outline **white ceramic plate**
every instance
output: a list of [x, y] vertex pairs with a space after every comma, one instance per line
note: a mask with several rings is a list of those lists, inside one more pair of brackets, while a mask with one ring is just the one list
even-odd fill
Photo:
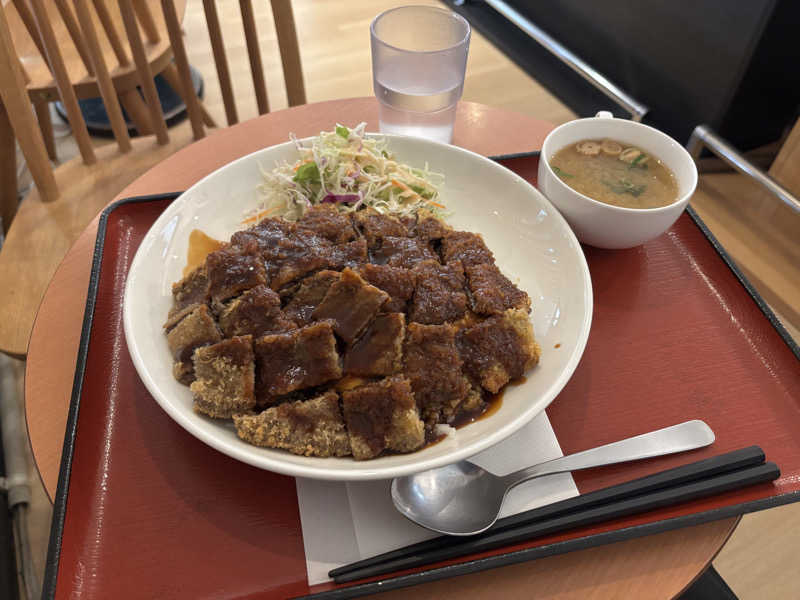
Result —
[[302, 457], [283, 451], [255, 447], [238, 439], [231, 424], [200, 416], [193, 411], [191, 392], [172, 377], [172, 362], [162, 327], [172, 302], [171, 284], [181, 278], [186, 259], [189, 233], [196, 228], [220, 240], [240, 229], [243, 212], [255, 205], [260, 165], [270, 170], [279, 159], [294, 161], [298, 156], [293, 143], [285, 143], [247, 155], [206, 176], [175, 200], [154, 223], [138, 250], [130, 269], [124, 296], [124, 327], [129, 350], [140, 378], [167, 414], [193, 435], [227, 455], [257, 467], [290, 475], [331, 480], [359, 480], [391, 478], [448, 464], [473, 455], [511, 435], [548, 406], [570, 378], [584, 350], [589, 333], [592, 311], [592, 290], [588, 268], [580, 246], [566, 222], [541, 193], [511, 171], [479, 155], [460, 148], [409, 137], [388, 136], [390, 148], [401, 161], [417, 166], [427, 164], [447, 177], [442, 195], [453, 215], [447, 221], [455, 228], [482, 233], [503, 272], [530, 294], [535, 335], [542, 348], [542, 360], [522, 384], [508, 387], [499, 410], [492, 416], [462, 428], [442, 442], [410, 454], [392, 455], [361, 462], [350, 459]]

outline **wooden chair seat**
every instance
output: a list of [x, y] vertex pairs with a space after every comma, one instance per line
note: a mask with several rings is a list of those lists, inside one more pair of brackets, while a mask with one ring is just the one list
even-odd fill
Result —
[[[36, 89], [42, 91], [50, 84], [64, 104], [81, 156], [52, 170], [30, 104], [35, 69], [28, 70], [17, 51], [6, 13], [24, 21], [25, 17], [6, 9], [0, 15], [0, 174], [0, 212], [7, 230], [0, 260], [0, 352], [23, 358], [39, 303], [56, 268], [78, 236], [111, 199], [145, 171], [194, 139], [202, 138], [213, 122], [197, 97], [192, 85], [180, 25], [186, 0], [116, 0], [114, 10], [121, 10], [120, 27], [131, 43], [127, 53], [136, 69], [134, 81], [142, 87], [146, 103], [133, 88], [129, 91], [144, 107], [140, 110], [153, 126], [156, 134], [131, 140], [124, 124], [119, 101], [128, 109], [114, 79], [114, 67], [121, 55], [108, 44], [109, 23], [96, 24], [98, 6], [113, 4], [107, 0], [11, 0], [17, 8], [30, 6], [35, 25], [24, 29], [40, 33], [39, 40], [28, 41], [48, 59], [42, 68], [48, 69], [52, 82]], [[176, 58], [162, 72], [186, 102], [189, 120], [169, 136], [153, 82], [154, 71], [140, 29], [147, 33], [146, 14], [158, 14], [159, 38], [170, 42], [163, 55]], [[117, 143], [94, 149], [77, 103], [78, 89], [89, 80], [87, 72], [68, 65], [70, 47], [79, 63], [91, 68]], [[290, 104], [306, 102], [290, 0], [271, 0], [276, 23]], [[251, 0], [239, 0], [259, 111], [267, 113], [266, 90]], [[18, 140], [37, 186], [17, 208], [13, 168], [14, 136]], [[216, 67], [228, 74], [214, 0], [204, 1]], [[236, 122], [232, 93], [226, 96], [226, 111], [229, 123]], [[68, 4], [76, 10], [77, 20], [70, 32]], [[160, 5], [161, 11], [143, 11], [144, 2]], [[230, 91], [228, 76], [219, 75], [226, 88]], [[59, 19], [54, 19], [53, 6], [58, 10]], [[60, 44], [77, 40], [77, 44]]]
[[[57, 86], [46, 61], [40, 50], [41, 43], [34, 40], [20, 15], [19, 6], [24, 11], [27, 5], [22, 1], [9, 1], [2, 6], [9, 26], [13, 43], [29, 81], [27, 86], [32, 102], [58, 100]], [[78, 99], [99, 97], [100, 93], [96, 77], [91, 75], [59, 11], [58, 5], [68, 5], [73, 15], [72, 0], [48, 0], [45, 5], [56, 39], [61, 50], [68, 76]], [[118, 5], [114, 2], [93, 5], [107, 8], [115, 42], [112, 46], [108, 35], [100, 34], [99, 40], [104, 59], [117, 92], [121, 93], [135, 88], [139, 84], [136, 69], [130, 52], [120, 38], [124, 39], [125, 31]], [[145, 53], [153, 73], [161, 73], [172, 59], [172, 50], [158, 0], [138, 0], [133, 6], [141, 6], [140, 2], [147, 2], [153, 30], [143, 26]], [[93, 11], [96, 32], [107, 30], [97, 17], [97, 12]], [[176, 0], [176, 9], [181, 17], [185, 10], [186, 0]]]
[[90, 222], [120, 191], [150, 168], [193, 141], [192, 132], [187, 122], [170, 129], [170, 141], [164, 145], [157, 144], [153, 136], [132, 139], [132, 151], [121, 154], [115, 144], [108, 144], [96, 150], [98, 163], [86, 166], [79, 156], [59, 166], [54, 172], [61, 194], [56, 202], [44, 202], [35, 188], [21, 203], [0, 254], [0, 281], [8, 283], [0, 286], [0, 351], [16, 357], [24, 357], [27, 351], [28, 340], [40, 301], [53, 274], [67, 251]]

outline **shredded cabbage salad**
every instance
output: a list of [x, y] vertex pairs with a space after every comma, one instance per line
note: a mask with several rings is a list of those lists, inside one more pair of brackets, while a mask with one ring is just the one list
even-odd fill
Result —
[[396, 161], [387, 148], [387, 140], [382, 137], [365, 137], [366, 122], [352, 128], [337, 124], [333, 131], [322, 132], [306, 146], [290, 133], [300, 156], [293, 164], [282, 160], [270, 172], [261, 167], [263, 182], [258, 186], [259, 204], [246, 221], [256, 221], [267, 216], [280, 216], [295, 221], [314, 205], [332, 203], [342, 212], [353, 212], [369, 206], [382, 213], [392, 212], [409, 215], [423, 208], [442, 216], [445, 207], [441, 201], [438, 190], [444, 184], [444, 175], [429, 171], [427, 164], [421, 170]]

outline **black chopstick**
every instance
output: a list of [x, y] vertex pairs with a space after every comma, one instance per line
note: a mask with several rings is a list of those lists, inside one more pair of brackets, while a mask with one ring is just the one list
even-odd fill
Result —
[[[501, 519], [488, 531], [493, 532], [522, 524], [563, 515], [660, 489], [763, 463], [766, 457], [759, 446], [751, 446], [657, 473], [637, 479], [527, 511]], [[328, 576], [336, 577], [355, 570], [414, 554], [454, 545], [465, 538], [441, 536], [340, 567], [331, 571]]]
[[467, 538], [443, 536], [360, 561], [333, 570], [328, 574], [340, 583], [418, 566], [507, 545], [555, 532], [634, 514], [661, 507], [702, 497], [777, 478], [780, 472], [773, 463], [763, 464], [764, 454], [760, 448], [753, 446], [600, 490], [503, 519], [487, 532]]

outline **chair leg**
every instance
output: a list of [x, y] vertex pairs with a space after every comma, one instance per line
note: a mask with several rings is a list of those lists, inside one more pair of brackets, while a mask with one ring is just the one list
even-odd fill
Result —
[[4, 106], [0, 102], [0, 218], [2, 222], [3, 232], [7, 233], [18, 206], [18, 185], [16, 167], [16, 146], [14, 134]]
[[136, 127], [137, 133], [141, 136], [154, 134], [151, 124], [147, 106], [142, 99], [137, 90], [132, 89], [118, 95], [122, 105]]
[[[11, 125], [9, 131], [13, 128], [34, 181], [43, 201], [54, 201], [58, 196], [58, 188], [41, 134], [37, 124], [22, 74], [19, 69], [20, 62], [14, 49], [4, 12], [0, 9], [0, 97], [4, 106], [4, 120]], [[3, 147], [15, 152], [13, 144], [3, 144]]]
[[49, 102], [45, 101], [34, 101], [33, 103], [40, 129], [42, 134], [49, 158], [55, 162], [57, 159], [56, 149], [53, 128], [50, 111]]
[[[177, 93], [188, 107], [189, 100], [185, 97], [179, 74], [175, 65], [170, 62], [161, 74], [167, 82], [170, 87]], [[198, 97], [197, 102], [199, 107], [202, 120], [205, 126], [215, 128], [217, 126], [212, 116], [208, 112], [203, 103]]]

